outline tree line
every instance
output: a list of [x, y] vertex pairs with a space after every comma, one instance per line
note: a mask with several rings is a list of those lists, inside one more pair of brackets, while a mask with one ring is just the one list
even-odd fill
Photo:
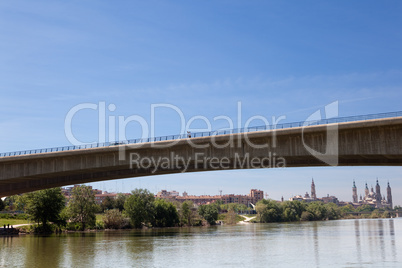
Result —
[[[158, 227], [191, 226], [214, 224], [218, 217], [218, 205], [201, 205], [197, 210], [191, 201], [179, 202], [172, 202], [162, 199], [155, 198], [153, 194], [145, 189], [134, 189], [130, 196], [119, 194], [115, 200], [106, 196], [101, 205], [97, 205], [95, 201], [95, 195], [92, 189], [84, 185], [72, 188], [71, 196], [67, 201], [62, 193], [60, 188], [47, 189], [7, 198], [2, 204], [2, 209], [12, 209], [23, 211], [30, 216], [28, 217], [37, 224], [34, 228], [33, 232], [50, 232], [54, 230], [81, 230], [99, 228], [112, 228], [116, 229], [125, 228]], [[97, 222], [96, 217], [96, 213], [103, 213], [102, 220]]]
[[[340, 207], [333, 203], [329, 203], [325, 204], [319, 201], [308, 203], [300, 201], [287, 201], [279, 203], [273, 200], [263, 199], [256, 203], [257, 221], [260, 222], [282, 222], [307, 221], [334, 220], [344, 218], [388, 218], [392, 215], [389, 210], [381, 209], [376, 209], [369, 205], [363, 205], [356, 208], [349, 204], [345, 206]], [[368, 212], [370, 213], [357, 216], [352, 214], [356, 212]], [[395, 207], [395, 209], [399, 209], [399, 207]]]
[[[235, 224], [239, 219], [237, 213], [252, 214], [253, 210], [242, 204], [224, 204], [219, 200], [211, 204], [195, 207], [191, 201], [181, 202], [155, 198], [152, 193], [145, 189], [136, 189], [128, 196], [120, 193], [115, 199], [106, 196], [101, 205], [96, 204], [94, 191], [89, 186], [81, 185], [72, 189], [71, 197], [67, 200], [62, 193], [60, 188], [47, 189], [16, 196], [11, 196], [0, 202], [0, 210], [13, 208], [25, 212], [31, 220], [37, 223], [33, 232], [50, 232], [55, 229], [60, 230], [77, 230], [110, 228], [114, 229], [129, 228], [158, 227], [191, 226], [214, 225], [218, 219], [223, 220], [228, 224]], [[332, 203], [325, 204], [321, 202], [315, 202], [307, 203], [299, 201], [291, 201], [279, 202], [267, 199], [263, 199], [256, 203], [255, 210], [257, 214], [256, 222], [283, 222], [329, 220], [356, 217], [351, 214], [355, 212], [371, 212], [362, 216], [375, 218], [382, 217], [390, 217], [389, 211], [374, 208], [368, 205], [364, 205], [355, 209], [352, 205], [340, 207]], [[96, 213], [103, 213], [102, 220], [96, 220]]]

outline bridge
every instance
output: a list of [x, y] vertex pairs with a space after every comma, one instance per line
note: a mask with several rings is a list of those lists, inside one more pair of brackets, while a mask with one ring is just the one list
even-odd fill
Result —
[[216, 132], [193, 133], [189, 136], [185, 135], [178, 135], [127, 141], [118, 143], [93, 144], [82, 146], [73, 146], [5, 153], [0, 154], [0, 197], [23, 193], [41, 189], [107, 180], [176, 173], [235, 169], [326, 166], [330, 165], [343, 166], [402, 166], [402, 112], [395, 113], [331, 119], [311, 122], [303, 122], [278, 125], [273, 129], [266, 126]]

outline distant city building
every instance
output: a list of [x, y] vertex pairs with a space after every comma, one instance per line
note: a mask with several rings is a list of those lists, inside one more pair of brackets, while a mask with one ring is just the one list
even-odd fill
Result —
[[327, 204], [328, 203], [333, 203], [337, 205], [339, 205], [339, 201], [337, 197], [333, 196], [329, 196], [329, 195], [328, 193], [327, 197], [323, 197], [320, 199], [323, 203]]
[[386, 197], [381, 195], [381, 191], [379, 183], [377, 178], [376, 185], [376, 189], [375, 193], [373, 188], [372, 186], [370, 191], [366, 182], [365, 187], [365, 193], [363, 198], [360, 194], [360, 198], [361, 199], [357, 200], [357, 188], [355, 184], [355, 182], [353, 182], [352, 193], [353, 191], [352, 199], [353, 197], [353, 205], [356, 206], [364, 205], [368, 205], [372, 206], [376, 208], [393, 208], [391, 188], [388, 181], [387, 192], [387, 199], [384, 198]]
[[316, 195], [316, 190], [314, 181], [312, 178], [311, 189], [311, 197], [310, 195], [307, 191], [304, 196], [304, 197], [300, 195], [297, 195], [288, 199], [291, 201], [303, 201], [308, 203], [311, 202], [316, 201], [320, 201], [324, 203], [333, 203], [339, 205], [339, 201], [337, 197], [327, 195], [327, 197], [317, 198]]
[[[168, 198], [172, 201], [173, 200], [175, 200], [181, 202], [188, 201], [192, 201], [194, 204], [199, 205], [210, 204], [216, 202], [216, 201], [221, 199], [221, 196], [219, 195], [209, 196], [211, 195], [200, 195], [202, 196], [188, 195], [188, 194], [185, 196], [176, 196]], [[167, 199], [163, 197], [159, 197], [165, 199]]]
[[179, 196], [179, 192], [173, 190], [173, 191], [162, 190], [156, 194], [156, 197], [162, 198], [165, 197], [170, 197]]
[[[92, 190], [95, 195], [95, 200], [96, 204], [100, 204], [108, 197], [112, 199], [116, 199], [118, 195], [117, 193], [108, 193], [107, 191], [103, 191], [98, 189], [92, 189], [92, 186], [87, 186]], [[66, 198], [67, 203], [68, 201], [71, 197], [73, 189], [80, 186], [81, 185], [73, 185], [75, 186], [61, 188], [62, 193]], [[125, 195], [129, 195], [131, 194], [125, 193], [123, 194]]]
[[128, 196], [132, 194], [128, 193], [109, 193], [105, 191], [106, 192], [100, 192], [102, 193], [95, 194], [95, 200], [96, 204], [101, 205], [104, 200], [108, 197], [113, 200], [113, 199], [117, 199], [118, 195], [120, 195], [120, 194]]
[[314, 201], [315, 200], [317, 199], [316, 194], [314, 181], [312, 178], [311, 191], [311, 197]]
[[391, 188], [389, 182], [387, 184], [387, 198], [388, 204], [389, 204], [392, 209], [393, 207], [392, 197]]
[[355, 181], [353, 181], [353, 187], [352, 192], [353, 190], [353, 197], [352, 195], [353, 201], [353, 203], [358, 203], [357, 190], [357, 188], [355, 184]]
[[[82, 185], [74, 185], [71, 187], [72, 186], [68, 187], [65, 187], [61, 188], [62, 193], [68, 200], [71, 197], [73, 189]], [[97, 194], [102, 193], [102, 191], [97, 189], [93, 189], [94, 193]], [[91, 189], [92, 189], [92, 186], [87, 186]]]
[[264, 193], [263, 191], [255, 189], [251, 189], [250, 194], [246, 195], [236, 195], [232, 194], [224, 195], [216, 195], [212, 196], [208, 195], [194, 196], [196, 195], [188, 195], [187, 191], [182, 193], [184, 194], [181, 196], [175, 191], [171, 191], [163, 190], [157, 193], [156, 197], [170, 200], [174, 200], [182, 202], [187, 201], [191, 201], [197, 205], [209, 204], [218, 201], [216, 200], [221, 200], [223, 204], [235, 203], [242, 204], [249, 206], [251, 204], [255, 205], [259, 200], [263, 199]]
[[233, 195], [235, 194], [225, 195], [221, 196], [221, 199], [224, 204], [234, 203], [243, 204], [247, 206], [251, 206], [249, 205], [251, 204], [255, 205], [259, 200], [263, 199], [264, 194], [263, 191], [255, 189], [251, 189], [249, 195]]
[[95, 194], [95, 200], [96, 204], [100, 205], [108, 196], [111, 199], [116, 199], [117, 197], [117, 193], [109, 193], [105, 191], [106, 192], [103, 192], [99, 194]]

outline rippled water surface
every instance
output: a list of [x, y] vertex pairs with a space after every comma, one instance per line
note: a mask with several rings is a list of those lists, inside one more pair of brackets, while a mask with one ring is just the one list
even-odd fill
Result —
[[87, 233], [77, 233], [47, 236], [21, 235], [17, 237], [0, 237], [0, 267], [174, 267], [293, 267], [402, 267], [402, 218], [395, 219], [347, 220], [319, 222], [259, 224], [245, 224], [233, 226], [158, 229], [139, 231], [111, 231]]

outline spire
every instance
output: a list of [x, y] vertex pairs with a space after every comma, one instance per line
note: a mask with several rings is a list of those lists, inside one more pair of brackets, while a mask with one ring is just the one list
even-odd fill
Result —
[[316, 200], [316, 193], [315, 186], [313, 178], [312, 177], [311, 190], [311, 198], [314, 200]]
[[369, 192], [368, 186], [366, 181], [365, 188], [365, 199], [368, 198]]
[[382, 207], [381, 204], [382, 197], [380, 189], [380, 185], [379, 184], [378, 179], [377, 177], [376, 186], [376, 190], [375, 195], [376, 193], [375, 197], [376, 195], [376, 206], [377, 208], [381, 208]]
[[355, 180], [353, 180], [353, 185], [352, 189], [353, 195], [352, 194], [353, 202], [354, 203], [358, 203], [357, 188], [355, 184]]
[[388, 180], [387, 193], [387, 203], [392, 210], [393, 207], [392, 197], [391, 188]]

